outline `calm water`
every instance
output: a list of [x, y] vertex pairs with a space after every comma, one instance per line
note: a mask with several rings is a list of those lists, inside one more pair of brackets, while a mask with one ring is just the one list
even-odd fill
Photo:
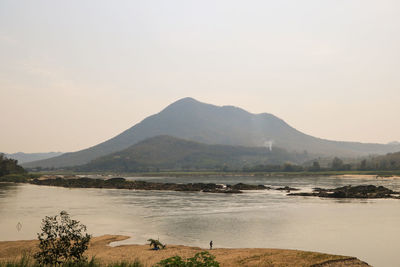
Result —
[[[88, 226], [89, 232], [95, 235], [110, 234], [123, 234], [133, 237], [123, 243], [145, 243], [148, 238], [159, 238], [164, 243], [207, 247], [211, 239], [216, 247], [248, 247], [289, 248], [355, 256], [375, 266], [398, 266], [400, 246], [400, 200], [340, 200], [305, 197], [289, 197], [283, 192], [273, 190], [252, 192], [233, 195], [221, 194], [173, 192], [137, 191], [106, 189], [70, 189], [22, 184], [0, 184], [0, 240], [34, 239], [40, 227], [41, 219], [47, 215], [54, 215], [63, 210], [67, 210], [72, 216]], [[208, 182], [233, 184], [239, 182], [277, 186], [287, 185], [300, 188], [305, 191], [310, 190], [314, 187], [335, 187], [351, 184], [378, 184], [400, 191], [400, 180], [383, 181], [374, 179], [322, 178], [236, 177], [198, 178], [142, 178], [142, 180], [177, 182]], [[23, 228], [18, 233], [16, 226], [19, 221]]]

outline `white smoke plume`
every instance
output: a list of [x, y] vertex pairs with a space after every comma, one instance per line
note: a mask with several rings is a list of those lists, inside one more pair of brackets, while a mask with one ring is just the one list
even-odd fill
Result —
[[274, 141], [273, 140], [269, 140], [264, 142], [264, 146], [268, 149], [270, 150], [268, 151], [272, 151], [272, 149]]

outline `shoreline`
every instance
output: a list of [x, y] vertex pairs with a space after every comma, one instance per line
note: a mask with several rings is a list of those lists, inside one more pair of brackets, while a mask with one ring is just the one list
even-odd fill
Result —
[[[369, 266], [368, 264], [354, 257], [328, 254], [324, 253], [285, 249], [255, 248], [216, 248], [211, 250], [181, 245], [167, 245], [166, 249], [156, 251], [150, 250], [149, 245], [137, 245], [139, 244], [128, 245], [110, 246], [111, 243], [125, 240], [130, 238], [129, 236], [117, 235], [102, 235], [104, 236], [93, 237], [86, 255], [90, 258], [94, 257], [101, 262], [106, 264], [115, 262], [126, 261], [132, 262], [138, 260], [145, 266], [151, 266], [163, 259], [178, 255], [184, 258], [192, 257], [196, 253], [206, 250], [215, 256], [217, 261], [223, 266], [308, 266]], [[21, 240], [17, 241], [0, 241], [0, 262], [14, 260], [26, 253], [31, 254], [37, 250], [38, 240]]]
[[365, 179], [382, 180], [387, 180], [400, 179], [400, 176], [395, 175], [391, 176], [385, 176], [366, 174], [344, 174], [340, 175], [332, 175], [332, 177], [342, 178], [355, 179]]

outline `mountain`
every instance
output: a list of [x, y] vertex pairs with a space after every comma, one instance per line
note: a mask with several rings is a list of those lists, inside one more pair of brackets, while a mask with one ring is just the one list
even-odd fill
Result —
[[270, 144], [290, 151], [307, 152], [324, 156], [355, 156], [373, 154], [382, 154], [390, 152], [400, 151], [400, 145], [367, 144], [363, 143], [333, 141], [316, 138], [298, 131], [276, 116], [267, 113], [253, 114], [239, 108], [231, 106], [218, 106], [202, 103], [192, 98], [184, 98], [173, 103], [157, 114], [150, 116], [122, 133], [98, 145], [79, 151], [65, 154], [49, 159], [23, 164], [24, 167], [58, 167], [73, 166], [85, 164], [96, 158], [125, 149], [132, 145], [148, 138], [160, 135], [167, 135], [208, 144], [220, 144], [237, 146], [262, 147]]
[[150, 138], [140, 142], [124, 150], [105, 156], [96, 159], [85, 165], [74, 168], [80, 171], [110, 171], [127, 172], [157, 170], [190, 170], [221, 169], [225, 168], [234, 169], [240, 169], [244, 166], [253, 166], [257, 164], [263, 164], [272, 165], [281, 164], [288, 161], [296, 163], [300, 163], [308, 159], [308, 155], [303, 153], [301, 154], [289, 153], [283, 149], [277, 148], [271, 149], [263, 147], [250, 147], [219, 145], [209, 145], [169, 136], [163, 135]]
[[388, 145], [400, 145], [400, 142], [396, 141], [391, 141], [393, 142], [389, 142]]
[[56, 152], [40, 153], [30, 153], [16, 152], [18, 153], [6, 154], [5, 152], [5, 156], [10, 159], [14, 159], [18, 161], [19, 164], [35, 161], [42, 160], [58, 156], [64, 153], [60, 152]]

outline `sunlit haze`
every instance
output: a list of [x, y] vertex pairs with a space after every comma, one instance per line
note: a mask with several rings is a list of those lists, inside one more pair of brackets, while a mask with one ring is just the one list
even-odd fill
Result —
[[334, 140], [386, 143], [400, 139], [399, 115], [400, 111], [400, 1], [349, 0], [327, 1], [316, 0], [250, 1], [24, 1], [1, 0], [0, 7], [0, 152], [18, 152], [75, 151], [95, 145], [116, 135], [181, 98], [190, 96], [204, 103], [238, 106], [252, 113], [270, 112], [302, 132], [318, 137]]

